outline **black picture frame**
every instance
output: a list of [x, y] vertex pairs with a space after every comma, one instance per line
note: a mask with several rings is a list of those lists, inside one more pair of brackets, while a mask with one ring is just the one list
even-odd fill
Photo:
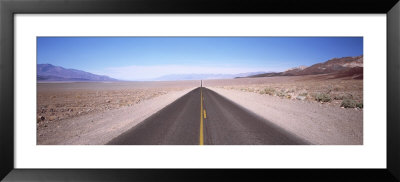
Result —
[[[129, 0], [24, 0], [0, 0], [0, 85], [1, 89], [0, 129], [0, 178], [9, 181], [135, 181], [215, 181], [231, 179], [249, 181], [262, 181], [266, 180], [275, 181], [400, 181], [400, 133], [399, 112], [400, 42], [400, 3], [396, 0], [379, 1], [365, 0], [305, 0], [301, 1], [287, 0], [218, 0]], [[14, 18], [13, 14], [40, 13], [66, 13], [70, 14], [105, 13], [198, 13], [232, 13], [236, 14], [263, 13], [311, 13], [315, 14], [324, 13], [379, 13], [387, 15], [387, 169], [381, 169], [14, 169]]]

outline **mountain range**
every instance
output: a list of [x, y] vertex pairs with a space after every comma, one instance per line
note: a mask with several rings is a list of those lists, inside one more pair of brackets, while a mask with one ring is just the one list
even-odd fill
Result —
[[260, 77], [283, 76], [293, 76], [308, 75], [327, 74], [331, 74], [336, 76], [334, 77], [344, 77], [351, 76], [355, 79], [363, 79], [363, 55], [360, 56], [352, 57], [334, 58], [322, 63], [318, 63], [310, 66], [309, 67], [305, 66], [301, 66], [289, 69], [283, 72], [266, 73], [249, 76], [247, 77]]
[[180, 80], [198, 80], [217, 79], [229, 79], [239, 77], [248, 77], [254, 75], [259, 75], [264, 73], [266, 72], [251, 72], [235, 74], [174, 74], [162, 76], [154, 79], [154, 81], [161, 81]]
[[[166, 75], [151, 80], [155, 81], [187, 80], [225, 79], [249, 77], [261, 77], [284, 76], [316, 75], [317, 74], [331, 74], [335, 77], [348, 77], [350, 76], [354, 79], [363, 79], [363, 55], [355, 57], [334, 58], [322, 63], [318, 63], [310, 66], [300, 66], [289, 69], [283, 72], [272, 72], [268, 73], [264, 72], [252, 72], [236, 74], [176, 74]], [[119, 80], [103, 75], [98, 75], [75, 69], [68, 69], [50, 64], [37, 64], [37, 80], [40, 81], [117, 81]]]
[[51, 64], [37, 64], [37, 80], [40, 81], [118, 81], [117, 79], [111, 78], [107, 76], [102, 75], [98, 75], [83, 71], [74, 69], [67, 69], [59, 66], [55, 66]]

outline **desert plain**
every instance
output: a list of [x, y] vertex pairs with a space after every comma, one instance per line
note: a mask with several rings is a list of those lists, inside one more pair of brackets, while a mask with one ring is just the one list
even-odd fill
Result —
[[[336, 78], [329, 74], [321, 75], [289, 76], [204, 80], [202, 86], [212, 90], [248, 110], [312, 144], [363, 144], [363, 80], [349, 77]], [[194, 89], [200, 87], [200, 80], [187, 81], [120, 82], [37, 82], [37, 145], [50, 145], [65, 144], [69, 145], [82, 144], [99, 145], [104, 144], [126, 131]]]

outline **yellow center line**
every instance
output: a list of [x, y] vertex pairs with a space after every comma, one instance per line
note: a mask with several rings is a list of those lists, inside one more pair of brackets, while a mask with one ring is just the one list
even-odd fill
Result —
[[206, 110], [204, 108], [204, 119], [206, 119]]
[[200, 140], [199, 145], [203, 145], [204, 144], [203, 129], [203, 103], [202, 88], [201, 90], [201, 103], [200, 118]]

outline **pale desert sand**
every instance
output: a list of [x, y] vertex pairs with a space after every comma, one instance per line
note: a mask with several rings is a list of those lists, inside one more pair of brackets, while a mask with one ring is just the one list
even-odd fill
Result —
[[252, 92], [262, 94], [275, 96], [287, 99], [297, 100], [298, 99], [318, 102], [316, 98], [319, 95], [323, 95], [330, 99], [331, 101], [324, 103], [328, 105], [334, 105], [337, 107], [341, 107], [342, 102], [345, 100], [350, 100], [361, 105], [363, 104], [363, 80], [356, 80], [349, 77], [339, 78], [332, 78], [332, 75], [326, 74], [319, 75], [291, 76], [266, 77], [252, 78], [227, 79], [215, 80], [206, 80], [202, 83], [205, 86], [221, 88], [246, 92]]
[[155, 97], [166, 94], [172, 91], [179, 91], [185, 89], [197, 87], [200, 85], [200, 81], [167, 81], [163, 82], [66, 82], [44, 83], [37, 83], [37, 119], [38, 127], [42, 127], [52, 122], [58, 122], [66, 119], [91, 113], [100, 112], [111, 110], [134, 105]]
[[306, 140], [312, 144], [337, 145], [356, 145], [363, 144], [363, 111], [361, 110], [340, 108], [333, 105], [324, 104], [316, 102], [284, 99], [268, 95], [262, 95], [252, 92], [246, 92], [235, 90], [212, 87], [206, 87], [227, 98], [248, 110], [281, 127], [286, 130]]
[[124, 132], [133, 127], [148, 117], [157, 112], [166, 106], [187, 93], [193, 89], [186, 89], [181, 91], [174, 91], [164, 95], [147, 100], [135, 105], [112, 110], [106, 111], [99, 113], [93, 113], [67, 119], [60, 122], [50, 122], [47, 127], [39, 127], [37, 131], [37, 144], [77, 145], [84, 144], [99, 145], [104, 144]]
[[[87, 144], [92, 144], [97, 145], [104, 144], [137, 124], [195, 88], [199, 86], [199, 81], [179, 81], [175, 82], [126, 82], [104, 83], [38, 83], [38, 105], [37, 112], [38, 116], [37, 131], [37, 145], [56, 144], [72, 145]], [[44, 120], [40, 119], [43, 115]]]

